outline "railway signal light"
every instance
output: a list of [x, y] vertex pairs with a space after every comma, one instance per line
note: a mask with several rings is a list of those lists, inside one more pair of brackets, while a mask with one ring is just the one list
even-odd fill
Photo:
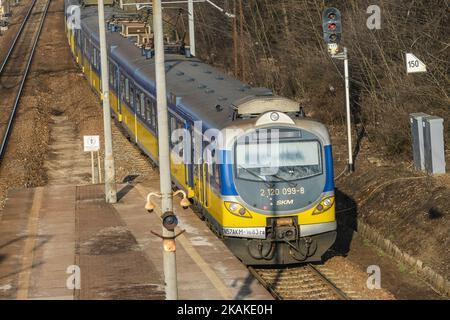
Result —
[[325, 9], [322, 14], [322, 23], [325, 43], [330, 44], [339, 44], [341, 37], [342, 27], [341, 18], [341, 14], [339, 10], [335, 8], [331, 7]]
[[350, 85], [349, 76], [348, 59], [347, 48], [344, 47], [341, 51], [340, 44], [342, 31], [341, 12], [336, 8], [330, 7], [324, 9], [322, 13], [322, 24], [324, 40], [327, 44], [327, 48], [331, 58], [344, 60], [345, 78], [346, 101], [347, 127], [348, 153], [348, 171], [353, 172], [354, 170], [352, 144], [351, 127], [350, 102]]

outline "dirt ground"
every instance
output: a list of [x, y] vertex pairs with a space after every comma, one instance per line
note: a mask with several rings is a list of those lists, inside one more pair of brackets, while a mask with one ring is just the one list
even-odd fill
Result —
[[[49, 180], [45, 165], [51, 157], [52, 129], [56, 123], [55, 117], [65, 117], [73, 126], [75, 140], [81, 144], [81, 136], [88, 134], [98, 134], [103, 142], [103, 126], [99, 99], [89, 87], [86, 80], [73, 61], [63, 29], [63, 0], [57, 0], [52, 2], [27, 85], [0, 174], [0, 199], [3, 203], [8, 189], [46, 185]], [[430, 178], [412, 171], [411, 162], [396, 162], [388, 161], [379, 156], [377, 150], [372, 150], [368, 142], [363, 140], [356, 161], [356, 172], [350, 176], [343, 176], [337, 180], [338, 209], [356, 208], [338, 215], [339, 219], [353, 223], [357, 214], [362, 217], [364, 221], [375, 227], [404, 250], [428, 263], [435, 269], [445, 275], [449, 275], [450, 250], [448, 233], [449, 227], [449, 212], [445, 205], [450, 197], [448, 174], [438, 178]], [[383, 277], [386, 288], [398, 298], [437, 298], [432, 291], [416, 277], [367, 243], [356, 237], [348, 242], [349, 250], [344, 254], [364, 274], [368, 265], [379, 264], [385, 272]], [[117, 127], [113, 127], [113, 133], [117, 181], [143, 180], [152, 170], [147, 159], [120, 133]], [[336, 176], [344, 169], [346, 157], [344, 128], [332, 128]], [[89, 170], [87, 174], [83, 180], [89, 184]], [[84, 161], [90, 158], [86, 153]], [[388, 180], [391, 184], [384, 185]]]
[[[0, 206], [3, 207], [9, 189], [16, 189], [44, 185], [49, 182], [49, 177], [45, 168], [49, 166], [48, 160], [54, 159], [54, 150], [48, 148], [52, 143], [51, 130], [55, 125], [55, 119], [65, 118], [72, 124], [76, 140], [70, 143], [77, 143], [81, 153], [82, 135], [100, 135], [100, 141], [103, 141], [103, 131], [102, 112], [98, 98], [89, 87], [84, 76], [76, 65], [70, 52], [64, 30], [63, 0], [58, 0], [51, 3], [31, 69], [21, 102], [0, 173]], [[120, 182], [132, 179], [137, 176], [143, 178], [151, 169], [146, 158], [113, 126], [114, 146], [116, 157], [116, 180]], [[78, 170], [78, 178], [74, 180], [65, 172], [65, 180], [56, 180], [60, 183], [90, 183], [91, 175], [90, 167], [85, 165], [86, 161], [90, 163], [90, 155], [86, 153], [76, 154], [80, 162], [78, 166], [75, 160], [71, 166], [71, 170]], [[127, 152], [121, 152], [121, 148], [125, 143], [129, 145]], [[57, 179], [61, 177], [52, 172], [50, 179]]]
[[[343, 210], [338, 215], [338, 219], [345, 221], [351, 226], [355, 226], [355, 221], [357, 217], [369, 225], [374, 227], [386, 238], [392, 241], [404, 251], [426, 263], [443, 276], [450, 277], [450, 211], [447, 204], [450, 200], [450, 177], [449, 173], [432, 177], [414, 170], [412, 160], [396, 160], [383, 158], [380, 151], [372, 146], [366, 137], [362, 141], [355, 160], [356, 172], [350, 175], [342, 175], [336, 182], [338, 201], [338, 211]], [[343, 134], [345, 128], [332, 128], [336, 177], [345, 167], [347, 159], [346, 139]], [[449, 150], [447, 150], [447, 162], [449, 157]]]

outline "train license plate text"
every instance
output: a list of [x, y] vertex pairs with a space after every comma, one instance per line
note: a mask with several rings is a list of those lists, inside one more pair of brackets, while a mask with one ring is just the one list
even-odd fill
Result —
[[261, 239], [265, 239], [266, 237], [266, 232], [264, 227], [253, 227], [251, 228], [223, 228], [223, 230], [224, 236], [233, 237], [252, 238]]

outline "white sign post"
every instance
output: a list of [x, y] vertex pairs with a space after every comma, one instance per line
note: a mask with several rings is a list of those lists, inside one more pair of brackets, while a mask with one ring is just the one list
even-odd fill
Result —
[[339, 46], [333, 43], [328, 44], [328, 50], [331, 55], [331, 57], [335, 59], [344, 60], [344, 71], [345, 75], [344, 79], [345, 83], [346, 103], [346, 120], [347, 124], [348, 152], [348, 171], [353, 173], [354, 169], [352, 146], [351, 125], [351, 116], [350, 93], [349, 66], [348, 57], [348, 52], [346, 47], [342, 48], [344, 50], [339, 52]]
[[94, 152], [97, 152], [98, 166], [99, 184], [101, 181], [101, 176], [100, 157], [99, 153], [100, 145], [100, 139], [98, 135], [88, 135], [90, 136], [85, 136], [83, 137], [84, 143], [84, 152], [90, 152], [91, 154], [91, 160], [92, 178], [92, 182], [94, 185], [95, 181], [95, 173], [94, 156]]
[[406, 53], [406, 65], [407, 73], [414, 73], [427, 72], [426, 65], [412, 53]]

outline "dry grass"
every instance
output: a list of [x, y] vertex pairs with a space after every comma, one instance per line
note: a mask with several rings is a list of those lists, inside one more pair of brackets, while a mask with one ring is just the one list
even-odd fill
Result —
[[[302, 103], [310, 114], [329, 124], [340, 124], [345, 120], [342, 61], [334, 61], [327, 55], [321, 29], [321, 12], [325, 6], [335, 6], [341, 9], [343, 17], [343, 45], [348, 47], [350, 58], [353, 118], [358, 132], [365, 132], [366, 137], [380, 147], [387, 156], [407, 156], [410, 150], [409, 112], [424, 112], [450, 119], [449, 78], [450, 45], [448, 41], [449, 0], [413, 1], [357, 0], [323, 1], [309, 0], [229, 0], [224, 2], [227, 9], [237, 13], [236, 28], [237, 38], [233, 42], [233, 22], [209, 6], [198, 6], [197, 45], [201, 58], [225, 69], [252, 85], [272, 88], [276, 93], [296, 99]], [[412, 52], [427, 64], [428, 73], [406, 75], [404, 52]], [[382, 15], [381, 30], [370, 30], [366, 27], [367, 7], [373, 4], [380, 5]], [[445, 121], [447, 150], [450, 142], [450, 125]], [[242, 15], [239, 11], [242, 2]]]

